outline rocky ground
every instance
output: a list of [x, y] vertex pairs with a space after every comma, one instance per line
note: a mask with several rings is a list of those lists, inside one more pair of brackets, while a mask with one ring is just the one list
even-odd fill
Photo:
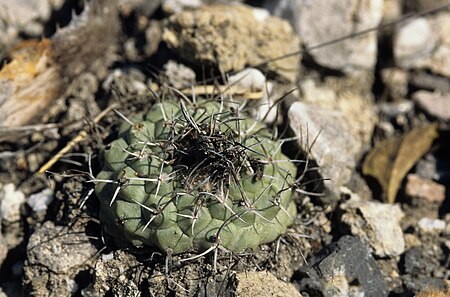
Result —
[[[450, 130], [450, 5], [448, 1], [354, 0], [311, 1], [275, 0], [238, 2], [206, 0], [116, 1], [92, 0], [86, 5], [76, 0], [0, 1], [0, 225], [0, 296], [384, 296], [449, 296], [450, 262]], [[88, 177], [101, 169], [101, 151], [116, 137], [123, 118], [145, 112], [158, 100], [181, 97], [231, 98], [241, 103], [244, 110], [276, 131], [277, 137], [286, 140], [282, 149], [292, 160], [300, 160], [298, 167], [303, 189], [294, 194], [298, 213], [292, 226], [274, 242], [244, 253], [229, 253], [222, 250], [199, 257], [192, 254], [173, 255], [149, 248], [118, 247], [104, 231], [99, 216], [99, 204]], [[44, 166], [53, 157], [57, 163]]]

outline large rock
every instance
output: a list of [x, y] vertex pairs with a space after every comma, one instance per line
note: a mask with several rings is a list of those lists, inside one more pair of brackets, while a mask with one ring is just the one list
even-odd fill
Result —
[[373, 32], [356, 37], [348, 38], [342, 41], [319, 48], [314, 47], [332, 40], [343, 37], [368, 28], [375, 27], [380, 23], [383, 13], [383, 0], [320, 0], [316, 1], [306, 0], [288, 0], [286, 1], [266, 1], [266, 7], [274, 13], [290, 20], [296, 30], [300, 35], [308, 53], [319, 65], [329, 68], [346, 71], [351, 71], [355, 69], [373, 69], [376, 63], [377, 49], [377, 33]]
[[356, 164], [355, 157], [359, 149], [355, 138], [349, 131], [347, 127], [342, 113], [321, 108], [316, 105], [299, 102], [295, 102], [289, 110], [290, 127], [298, 138], [298, 142], [304, 152], [308, 152], [309, 147], [311, 146], [309, 157], [313, 159], [319, 166], [319, 172], [322, 177], [329, 180], [324, 184], [334, 199], [338, 196], [338, 188], [350, 180], [352, 171]]
[[358, 92], [339, 90], [336, 85], [339, 81], [330, 81], [327, 85], [317, 86], [313, 80], [304, 80], [300, 86], [303, 102], [295, 102], [290, 108], [288, 114], [291, 128], [295, 134], [302, 149], [308, 152], [308, 146], [314, 143], [310, 150], [309, 156], [319, 165], [318, 171], [322, 178], [329, 179], [324, 184], [328, 192], [335, 198], [339, 198], [339, 188], [349, 182], [356, 165], [356, 161], [362, 149], [370, 140], [376, 117], [375, 109], [369, 98], [365, 98], [362, 92]]
[[[163, 39], [169, 47], [178, 53], [180, 57], [192, 63], [197, 64], [217, 65], [224, 72], [242, 69], [246, 66], [258, 65], [274, 58], [298, 51], [300, 47], [300, 40], [288, 22], [275, 17], [271, 17], [266, 10], [253, 8], [243, 5], [209, 5], [190, 11], [184, 11], [169, 18], [163, 33]], [[270, 61], [262, 68], [266, 71], [276, 74], [279, 78], [290, 81], [295, 81], [299, 69], [300, 55], [295, 55], [282, 59]]]

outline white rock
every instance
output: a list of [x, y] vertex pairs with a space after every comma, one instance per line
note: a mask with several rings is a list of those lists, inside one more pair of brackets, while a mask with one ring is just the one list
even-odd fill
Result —
[[394, 39], [394, 55], [397, 65], [405, 68], [409, 68], [415, 65], [417, 59], [422, 59], [430, 55], [435, 46], [436, 42], [431, 25], [426, 18], [417, 18], [399, 28]]
[[358, 197], [354, 197], [340, 206], [344, 212], [340, 219], [342, 223], [348, 226], [351, 234], [358, 237], [371, 246], [377, 256], [384, 257], [394, 257], [403, 253], [405, 249], [405, 243], [402, 229], [399, 222], [404, 216], [399, 205], [394, 205], [371, 201], [362, 200]]
[[16, 221], [20, 219], [20, 208], [21, 204], [25, 202], [25, 195], [19, 190], [15, 190], [15, 184], [10, 183], [3, 186], [0, 190], [0, 219], [10, 222]]
[[425, 218], [420, 219], [418, 223], [419, 229], [424, 232], [428, 233], [432, 233], [436, 232], [439, 233], [444, 230], [446, 226], [446, 222], [444, 220], [427, 218], [428, 217], [423, 217]]
[[31, 207], [34, 212], [43, 211], [47, 210], [47, 208], [54, 199], [53, 191], [51, 189], [47, 188], [40, 192], [33, 194], [28, 197], [27, 204]]

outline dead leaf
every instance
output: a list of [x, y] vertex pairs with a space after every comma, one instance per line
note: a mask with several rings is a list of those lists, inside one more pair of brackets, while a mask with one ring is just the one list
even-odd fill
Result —
[[438, 137], [437, 124], [431, 124], [424, 127], [414, 129], [400, 137], [396, 137], [382, 141], [376, 144], [374, 148], [369, 152], [364, 161], [362, 170], [364, 175], [372, 176], [379, 182], [387, 196], [387, 203], [394, 203], [397, 192], [403, 179], [408, 172], [416, 163], [419, 159], [429, 151], [433, 142]]

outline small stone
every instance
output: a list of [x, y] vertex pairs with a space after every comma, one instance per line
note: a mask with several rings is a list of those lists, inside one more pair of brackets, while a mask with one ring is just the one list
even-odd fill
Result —
[[343, 236], [336, 242], [325, 247], [309, 260], [307, 265], [299, 271], [296, 279], [299, 279], [298, 284], [302, 292], [306, 292], [312, 296], [336, 297], [353, 296], [378, 296], [382, 297], [388, 295], [387, 285], [377, 263], [371, 254], [370, 249], [357, 238], [350, 236]]
[[433, 260], [433, 253], [428, 251], [421, 247], [416, 247], [411, 249], [410, 249], [405, 252], [400, 263], [400, 267], [403, 271], [403, 273], [410, 274], [413, 276], [424, 275], [428, 275], [436, 268], [434, 267], [439, 266], [435, 258]]
[[291, 283], [287, 283], [280, 280], [276, 278], [273, 274], [263, 271], [258, 272], [241, 272], [236, 275], [237, 282], [236, 295], [239, 296], [254, 296], [269, 297], [273, 296], [282, 297], [300, 297], [302, 296], [296, 288]]
[[433, 117], [441, 121], [450, 121], [450, 93], [442, 94], [425, 91], [418, 91], [413, 94], [412, 98], [417, 105], [428, 114]]
[[195, 83], [196, 79], [196, 75], [194, 71], [190, 68], [182, 64], [180, 64], [170, 59], [163, 67], [165, 76], [168, 78], [169, 82], [173, 87], [177, 89], [181, 89], [190, 87]]
[[395, 100], [405, 98], [408, 92], [408, 73], [404, 70], [397, 68], [385, 68], [381, 70], [381, 78], [385, 86], [388, 91], [391, 98]]
[[417, 18], [399, 28], [394, 39], [394, 56], [397, 66], [409, 69], [417, 69], [430, 70], [434, 73], [446, 77], [450, 76], [450, 13], [444, 10], [432, 16]]
[[20, 209], [21, 205], [25, 202], [25, 195], [19, 190], [15, 190], [15, 184], [10, 183], [1, 187], [0, 183], [0, 220], [2, 219], [9, 222], [14, 222], [20, 220]]
[[43, 34], [44, 27], [43, 23], [49, 20], [51, 16], [51, 7], [48, 0], [18, 0], [14, 1], [6, 0], [0, 0], [0, 7], [2, 12], [0, 15], [0, 23], [4, 22], [11, 26], [17, 28], [23, 33], [34, 36], [38, 36]]
[[266, 77], [262, 72], [255, 68], [247, 68], [229, 77], [229, 84], [245, 90], [252, 91], [259, 91], [264, 90], [266, 83]]
[[444, 220], [427, 218], [426, 217], [421, 219], [420, 219], [418, 223], [419, 230], [426, 233], [439, 233], [443, 231], [446, 227], [446, 224]]
[[[224, 72], [237, 71], [249, 65], [258, 65], [274, 58], [299, 51], [300, 47], [300, 41], [293, 29], [286, 21], [270, 16], [266, 11], [239, 4], [233, 5], [218, 4], [202, 6], [197, 9], [184, 11], [169, 18], [164, 28], [163, 35], [163, 40], [167, 43], [168, 47], [176, 52], [184, 59], [197, 65], [214, 65]], [[260, 67], [265, 71], [275, 74], [281, 80], [292, 82], [296, 80], [299, 71], [300, 61], [300, 55], [293, 56], [271, 61]]]
[[390, 22], [394, 21], [398, 19], [402, 16], [402, 11], [403, 1], [395, 0], [384, 0], [383, 11], [383, 23]]
[[373, 249], [375, 254], [380, 257], [394, 257], [402, 254], [405, 248], [405, 243], [402, 230], [400, 225], [400, 221], [404, 215], [399, 205], [394, 205], [371, 201], [367, 201], [353, 198], [339, 206], [344, 212], [339, 220], [348, 227], [351, 234], [358, 237], [362, 240], [370, 245]]
[[418, 71], [409, 74], [410, 79], [409, 80], [409, 84], [415, 89], [423, 89], [431, 91], [437, 91], [443, 93], [450, 93], [450, 81], [448, 77], [444, 77], [423, 71]]
[[53, 192], [51, 189], [47, 188], [40, 192], [30, 195], [27, 200], [27, 204], [31, 207], [34, 212], [45, 211], [46, 211], [48, 206], [50, 205], [54, 198]]
[[406, 68], [411, 68], [414, 64], [416, 60], [425, 56], [429, 56], [435, 45], [436, 40], [431, 26], [427, 19], [422, 17], [423, 18], [417, 18], [399, 28], [394, 39], [394, 55], [397, 65]]
[[435, 182], [431, 180], [422, 178], [415, 174], [408, 174], [405, 189], [405, 195], [409, 197], [414, 197], [422, 199], [432, 203], [442, 203], [445, 199], [445, 194], [446, 188], [442, 185]]

